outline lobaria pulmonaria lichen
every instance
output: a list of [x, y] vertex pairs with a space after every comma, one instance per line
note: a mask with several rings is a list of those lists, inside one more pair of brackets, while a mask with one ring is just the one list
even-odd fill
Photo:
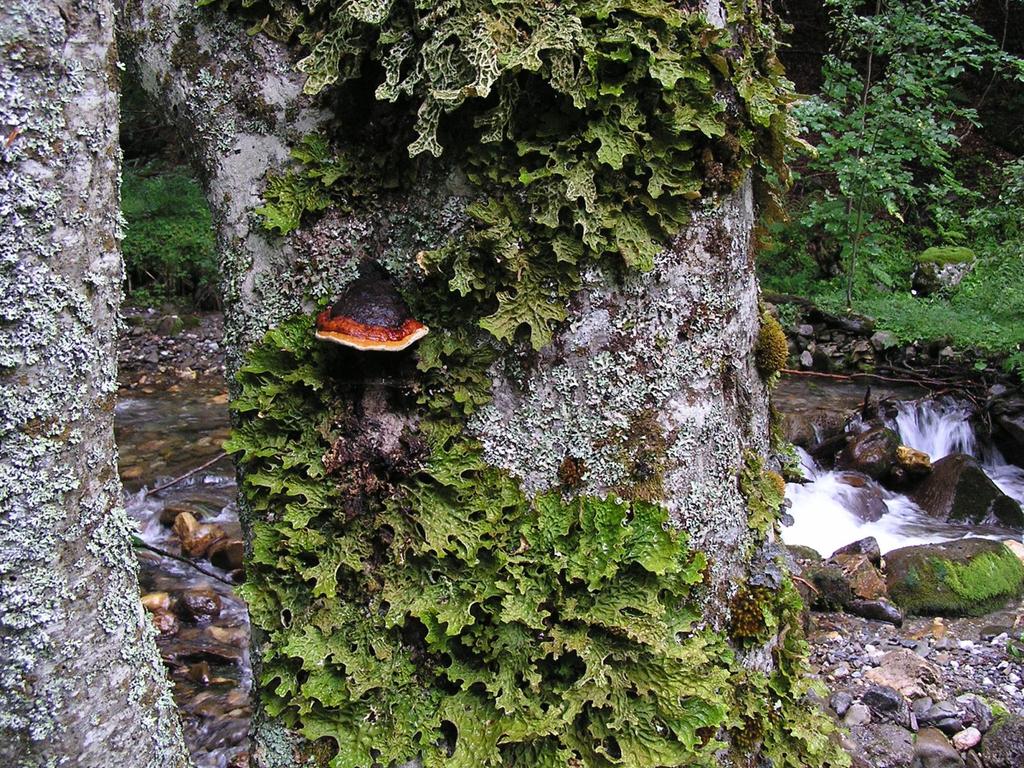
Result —
[[[476, 443], [462, 435], [458, 423], [430, 417], [375, 453], [359, 446], [352, 419], [355, 386], [348, 350], [314, 342], [310, 317], [299, 317], [270, 332], [238, 374], [240, 392], [233, 405], [238, 426], [226, 448], [238, 457], [254, 544], [243, 589], [253, 624], [268, 635], [259, 681], [266, 711], [321, 745], [331, 768], [368, 768], [419, 758], [431, 768], [496, 768], [557, 766], [650, 768], [714, 764], [714, 755], [738, 729], [761, 734], [756, 741], [781, 766], [841, 765], [842, 757], [800, 700], [805, 688], [791, 668], [802, 663], [801, 651], [780, 658], [779, 669], [770, 677], [742, 668], [725, 636], [702, 627], [696, 591], [707, 563], [670, 525], [663, 506], [640, 501], [564, 496], [560, 489], [529, 499], [511, 476], [486, 464]], [[767, 593], [759, 616], [776, 630], [791, 596], [786, 590]], [[351, 456], [352, 447], [374, 463], [371, 485]], [[349, 494], [354, 482], [362, 485], [357, 504]]]
[[[407, 255], [424, 276], [406, 299], [432, 332], [419, 342], [418, 359], [394, 354], [387, 363], [313, 341], [311, 317], [298, 317], [269, 332], [238, 373], [234, 434], [227, 448], [237, 456], [252, 546], [244, 590], [254, 627], [266, 634], [259, 684], [265, 712], [312, 741], [310, 760], [337, 768], [369, 768], [420, 760], [424, 768], [648, 768], [717, 764], [723, 749], [792, 767], [845, 765], [821, 714], [807, 708], [798, 632], [782, 633], [795, 592], [786, 586], [765, 592], [763, 639], [779, 638], [775, 671], [766, 676], [742, 665], [738, 646], [701, 613], [707, 562], [670, 523], [662, 499], [660, 427], [652, 413], [640, 444], [622, 446], [628, 481], [603, 498], [578, 493], [588, 467], [567, 456], [558, 487], [531, 498], [514, 477], [490, 465], [464, 429], [467, 417], [490, 399], [492, 363], [516, 364], [507, 345], [522, 338], [537, 350], [548, 344], [585, 267], [643, 270], [687, 221], [694, 202], [734, 189], [755, 168], [785, 180], [782, 150], [794, 138], [785, 109], [792, 92], [774, 55], [773, 21], [760, 2], [726, 1], [730, 22], [719, 28], [700, 9], [664, 0], [205, 0], [254, 17], [256, 29], [300, 47], [307, 91], [329, 103], [355, 105], [363, 126], [339, 113], [334, 135], [305, 137], [294, 146], [295, 166], [268, 180], [260, 213], [268, 230], [285, 236], [328, 208], [343, 212], [363, 210], [375, 194], [413, 183], [425, 157], [440, 157], [469, 178], [467, 217], [436, 250]], [[778, 513], [773, 495], [748, 497], [762, 528]]]
[[417, 169], [401, 156], [448, 156], [466, 171], [476, 190], [467, 225], [441, 248], [420, 254], [418, 263], [460, 296], [474, 299], [480, 326], [500, 340], [512, 340], [522, 328], [536, 350], [551, 340], [551, 326], [565, 318], [565, 304], [584, 264], [604, 261], [647, 270], [663, 244], [687, 222], [694, 201], [734, 188], [752, 167], [767, 171], [758, 178], [788, 179], [783, 150], [797, 139], [785, 108], [793, 94], [775, 54], [774, 19], [760, 2], [726, 1], [731, 26], [716, 27], [702, 10], [663, 0], [569, 0], [553, 3], [524, 0], [452, 0], [440, 3], [417, 0], [202, 0], [253, 16], [255, 29], [297, 45], [305, 54], [298, 66], [308, 77], [304, 88], [313, 95], [328, 90], [339, 103], [360, 103], [359, 114], [375, 113], [360, 100], [366, 93], [387, 115], [368, 140], [365, 125], [340, 129], [336, 135], [306, 137], [293, 151], [299, 167], [269, 179], [260, 211], [268, 228], [283, 234], [298, 227], [304, 215], [335, 206], [349, 211], [371, 191], [409, 182]]

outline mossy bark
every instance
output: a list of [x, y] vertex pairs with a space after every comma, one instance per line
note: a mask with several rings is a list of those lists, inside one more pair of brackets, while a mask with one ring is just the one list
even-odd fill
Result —
[[118, 71], [113, 41], [114, 4], [104, 0], [43, 4], [27, 0], [11, 0], [0, 7], [0, 94], [0, 424], [0, 690], [0, 764], [28, 768], [56, 766], [173, 768], [189, 764], [151, 623], [141, 606], [130, 524], [122, 507], [112, 426], [116, 387], [116, 319], [121, 297], [122, 266], [119, 251]]
[[[478, 442], [488, 464], [506, 472], [530, 496], [571, 484], [574, 494], [609, 495], [665, 506], [672, 526], [688, 534], [691, 547], [708, 555], [709, 567], [699, 595], [700, 627], [724, 639], [730, 628], [730, 605], [743, 584], [753, 584], [743, 595], [775, 594], [781, 577], [772, 564], [772, 510], [753, 515], [739, 478], [753, 455], [769, 453], [767, 391], [753, 356], [760, 316], [750, 239], [755, 212], [750, 182], [744, 180], [734, 192], [695, 211], [691, 224], [676, 234], [644, 273], [588, 266], [550, 343], [537, 353], [524, 338], [512, 344], [489, 342], [496, 358], [485, 374], [490, 386], [488, 402], [473, 413], [462, 434]], [[128, 0], [123, 35], [146, 88], [187, 137], [209, 196], [221, 248], [231, 371], [266, 330], [337, 291], [352, 276], [356, 263], [368, 254], [382, 263], [413, 298], [422, 279], [416, 259], [418, 252], [444, 245], [450, 233], [464, 226], [471, 192], [460, 169], [445, 158], [422, 163], [417, 185], [395, 192], [365, 191], [365, 208], [349, 213], [330, 212], [281, 239], [264, 233], [254, 218], [267, 173], [282, 168], [299, 137], [327, 128], [332, 118], [305, 94], [288, 49], [264, 36], [247, 37], [241, 24], [214, 10], [195, 10], [187, 0]], [[342, 408], [360, 423], [347, 447], [366, 451], [365, 461], [347, 457], [360, 482], [378, 489], [392, 481], [380, 460], [421, 418], [416, 399], [394, 395], [395, 391], [414, 392], [419, 375], [409, 359], [384, 363], [347, 352], [331, 362], [352, 397]], [[308, 743], [284, 720], [256, 707], [253, 757], [259, 768], [283, 768], [331, 760], [330, 740]], [[771, 673], [779, 659], [777, 626], [755, 629], [735, 650], [743, 669]], [[256, 518], [243, 506], [247, 526], [281, 524], [275, 513]], [[724, 25], [724, 5], [708, 0], [708, 18]], [[254, 632], [255, 659], [268, 649], [266, 634]], [[755, 747], [763, 733], [735, 751], [739, 755]], [[762, 688], [766, 712], [772, 712], [768, 689]], [[345, 514], [359, 515], [357, 497]]]

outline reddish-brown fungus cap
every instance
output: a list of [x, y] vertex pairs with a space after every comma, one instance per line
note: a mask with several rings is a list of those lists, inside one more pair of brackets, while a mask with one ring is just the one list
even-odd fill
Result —
[[406, 348], [427, 334], [429, 329], [411, 316], [409, 309], [385, 272], [373, 262], [360, 269], [360, 276], [350, 284], [330, 308], [320, 313], [317, 318], [316, 338], [367, 351], [398, 351]]

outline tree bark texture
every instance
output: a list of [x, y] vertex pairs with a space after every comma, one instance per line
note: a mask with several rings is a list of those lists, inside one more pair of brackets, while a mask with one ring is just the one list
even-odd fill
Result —
[[[465, 433], [479, 441], [488, 464], [510, 473], [531, 496], [564, 486], [566, 460], [582, 469], [574, 491], [596, 497], [616, 493], [657, 463], [656, 501], [668, 509], [671, 525], [687, 534], [692, 548], [709, 553], [709, 567], [701, 593], [702, 626], [724, 634], [730, 623], [730, 603], [757, 558], [769, 558], [773, 535], [753, 526], [738, 477], [750, 455], [768, 452], [768, 390], [753, 361], [760, 316], [750, 237], [755, 215], [751, 184], [747, 179], [715, 206], [701, 209], [655, 258], [653, 269], [639, 274], [587, 266], [551, 343], [535, 353], [524, 343], [505, 345], [489, 372], [492, 399], [469, 418]], [[291, 51], [263, 35], [245, 36], [242, 24], [225, 14], [195, 9], [185, 0], [128, 0], [123, 34], [144, 86], [187, 138], [213, 210], [222, 258], [230, 368], [237, 371], [247, 349], [281, 321], [342, 289], [367, 254], [383, 264], [404, 288], [416, 291], [416, 253], [439, 246], [464, 223], [472, 192], [459, 168], [444, 159], [429, 162], [415, 188], [377, 194], [373, 205], [349, 214], [329, 212], [284, 238], [269, 238], [252, 214], [260, 204], [266, 174], [286, 165], [290, 145], [303, 135], [327, 128], [331, 119], [326, 100], [304, 96]], [[390, 395], [417, 378], [409, 366], [374, 366], [351, 357], [352, 411], [359, 414], [362, 444], [385, 450], [420, 417]], [[256, 706], [253, 759], [259, 768], [290, 768], [319, 753], [282, 722]], [[738, 652], [745, 669], [771, 671], [776, 637]], [[704, 4], [711, 22], [725, 25], [724, 4], [711, 0]], [[256, 675], [269, 639], [256, 630], [253, 645]]]
[[130, 542], [131, 527], [122, 506], [112, 426], [116, 391], [116, 327], [123, 271], [119, 251], [118, 67], [113, 40], [114, 8], [103, 0], [74, 0], [65, 3], [11, 0], [0, 7], [0, 381], [0, 763], [21, 768], [52, 766], [172, 768], [189, 764], [151, 623], [141, 607], [135, 557]]

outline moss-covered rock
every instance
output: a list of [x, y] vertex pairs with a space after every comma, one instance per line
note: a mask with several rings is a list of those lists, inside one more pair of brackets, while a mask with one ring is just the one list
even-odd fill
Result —
[[941, 265], [969, 263], [975, 260], [975, 252], [969, 248], [958, 246], [939, 246], [928, 248], [916, 257], [917, 263], [932, 263]]
[[979, 615], [998, 608], [1021, 594], [1024, 583], [1024, 564], [1001, 542], [984, 539], [965, 539], [960, 541], [900, 548], [886, 554], [886, 576], [890, 597], [909, 613], [948, 616]]
[[975, 254], [971, 249], [964, 247], [943, 246], [929, 248], [916, 257], [916, 263], [912, 276], [912, 287], [918, 295], [925, 296], [954, 289], [971, 269], [975, 260]]

